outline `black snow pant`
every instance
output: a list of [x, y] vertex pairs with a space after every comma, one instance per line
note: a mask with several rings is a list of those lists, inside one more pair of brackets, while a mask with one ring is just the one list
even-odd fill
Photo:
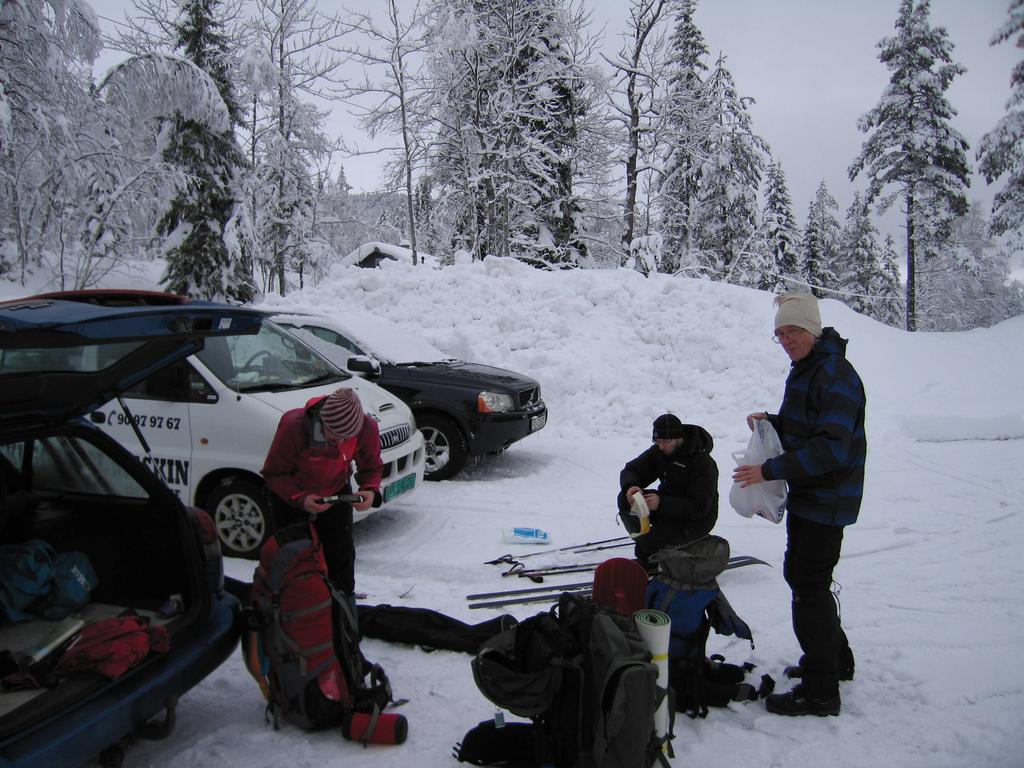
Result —
[[[353, 537], [353, 508], [348, 502], [338, 502], [324, 512], [315, 516], [313, 523], [322, 545], [329, 578], [339, 591], [350, 597], [354, 594], [354, 577], [355, 549]], [[268, 491], [268, 495], [273, 513], [275, 524], [278, 529], [287, 525], [309, 522], [309, 514], [286, 503], [276, 495]]]
[[[681, 546], [705, 535], [711, 531], [703, 524], [681, 524], [676, 520], [658, 517], [658, 512], [653, 512], [651, 519], [651, 526], [648, 533], [636, 538], [634, 554], [639, 563], [649, 569], [655, 566], [650, 560], [653, 554], [666, 547]], [[621, 490], [616, 498], [620, 518], [630, 533], [639, 531], [639, 522], [636, 516], [632, 515], [625, 491]], [[650, 488], [643, 492], [651, 492]]]
[[787, 547], [784, 563], [784, 577], [792, 592], [792, 619], [794, 631], [803, 653], [800, 662], [803, 672], [802, 691], [811, 698], [838, 696], [838, 676], [841, 661], [851, 657], [847, 638], [841, 626], [836, 602], [831, 590], [833, 571], [839, 560], [844, 530], [842, 526], [820, 524], [790, 513], [787, 517]]

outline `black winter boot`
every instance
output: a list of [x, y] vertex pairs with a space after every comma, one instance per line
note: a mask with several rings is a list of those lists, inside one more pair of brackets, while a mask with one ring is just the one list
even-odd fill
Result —
[[820, 697], [812, 697], [805, 695], [801, 685], [797, 685], [789, 692], [777, 694], [772, 694], [766, 697], [765, 702], [767, 711], [772, 713], [789, 716], [815, 715], [820, 716], [839, 716], [841, 705], [841, 698], [837, 692], [834, 696]]
[[[841, 681], [850, 681], [854, 680], [855, 661], [851, 650], [848, 645], [844, 645], [841, 654], [838, 670], [838, 679]], [[803, 677], [803, 666], [804, 658], [802, 655], [800, 661], [795, 665], [784, 667], [784, 675], [789, 678], [794, 679], [799, 679]]]

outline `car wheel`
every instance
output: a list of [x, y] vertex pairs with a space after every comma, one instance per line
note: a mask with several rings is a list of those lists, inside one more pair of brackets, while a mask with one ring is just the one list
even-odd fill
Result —
[[451, 478], [461, 470], [467, 460], [467, 451], [464, 438], [461, 432], [453, 421], [442, 416], [426, 415], [416, 417], [417, 425], [424, 436], [425, 446], [425, 464], [424, 479], [433, 481]]
[[224, 555], [254, 559], [259, 555], [260, 548], [270, 532], [271, 525], [262, 485], [247, 479], [229, 478], [216, 487], [207, 498], [206, 507], [214, 522]]

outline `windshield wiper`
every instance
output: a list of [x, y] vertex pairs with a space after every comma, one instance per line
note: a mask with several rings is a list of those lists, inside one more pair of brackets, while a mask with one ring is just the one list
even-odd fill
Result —
[[295, 383], [279, 384], [269, 384], [253, 385], [239, 388], [238, 391], [242, 393], [265, 392], [275, 392], [286, 391], [301, 388], [304, 384]]
[[352, 377], [343, 373], [342, 373], [327, 373], [302, 382], [297, 386], [310, 386], [315, 384], [336, 381], [343, 381]]

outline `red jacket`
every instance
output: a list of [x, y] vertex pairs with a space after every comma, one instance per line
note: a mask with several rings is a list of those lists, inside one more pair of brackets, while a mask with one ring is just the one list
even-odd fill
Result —
[[303, 408], [292, 409], [283, 414], [261, 471], [270, 490], [293, 506], [300, 508], [306, 495], [325, 496], [347, 492], [352, 460], [356, 462], [356, 478], [359, 490], [374, 490], [379, 496], [383, 470], [380, 447], [379, 429], [375, 420], [364, 414], [363, 425], [359, 434], [336, 445], [312, 441], [312, 428], [319, 415], [311, 413], [327, 396], [312, 398]]

